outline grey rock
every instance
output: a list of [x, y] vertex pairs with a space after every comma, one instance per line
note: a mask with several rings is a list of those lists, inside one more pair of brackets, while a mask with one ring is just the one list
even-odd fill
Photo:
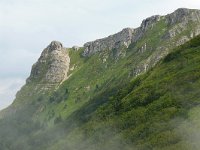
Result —
[[[175, 38], [186, 30], [188, 29], [188, 25], [192, 20], [196, 23], [200, 23], [200, 10], [195, 10], [181, 8], [170, 14], [163, 16], [156, 15], [143, 20], [141, 26], [135, 29], [130, 28], [126, 28], [119, 32], [115, 34], [102, 39], [95, 40], [84, 44], [84, 50], [82, 54], [85, 57], [89, 57], [95, 53], [99, 53], [103, 63], [105, 63], [108, 58], [109, 60], [109, 52], [112, 52], [112, 56], [115, 58], [124, 57], [126, 54], [126, 49], [122, 48], [128, 48], [133, 42], [133, 44], [139, 40], [144, 36], [147, 31], [153, 29], [156, 23], [163, 19], [164, 19], [166, 24], [170, 29], [160, 40], [168, 40], [170, 44], [168, 47], [154, 48], [154, 52], [155, 51], [148, 61], [144, 62], [137, 67], [136, 66], [135, 74], [145, 71], [152, 66], [167, 54], [168, 50], [172, 45], [177, 46], [183, 44], [191, 38], [199, 34], [200, 34], [200, 26], [196, 28], [189, 33], [191, 35], [184, 35], [180, 37], [174, 42], [170, 42], [171, 39]], [[69, 69], [70, 59], [66, 49], [65, 49], [61, 43], [57, 41], [53, 41], [42, 53], [37, 63], [33, 65], [30, 77], [27, 80], [27, 82], [31, 82], [33, 80], [37, 80], [44, 84], [46, 82], [51, 83], [60, 83], [64, 80], [68, 78], [67, 74]], [[148, 50], [152, 50], [152, 47], [148, 45], [148, 42], [144, 42], [138, 50], [139, 53], [143, 53]], [[77, 52], [81, 47], [75, 46], [71, 48]]]
[[156, 15], [154, 16], [152, 16], [142, 21], [142, 23], [140, 27], [143, 31], [149, 30], [148, 29], [153, 27], [153, 26], [156, 22], [160, 21], [161, 17], [162, 16]]
[[172, 25], [182, 22], [196, 21], [200, 21], [200, 10], [190, 9], [182, 8], [177, 9], [175, 12], [174, 12], [166, 16], [166, 21], [168, 25]]
[[[178, 9], [174, 12], [173, 13], [166, 16], [166, 21], [167, 25], [171, 27], [172, 28], [168, 31], [166, 33], [163, 37], [162, 39], [164, 40], [171, 39], [175, 37], [179, 34], [187, 30], [189, 30], [188, 29], [189, 24], [196, 24], [200, 23], [200, 10], [191, 9], [181, 8], [179, 9]], [[198, 35], [200, 34], [199, 30], [200, 31], [198, 26], [195, 27], [197, 28], [193, 28], [190, 33], [190, 35], [187, 35], [188, 37], [193, 38], [193, 37]], [[175, 45], [180, 45], [184, 43], [185, 42], [181, 42], [182, 40], [181, 40]], [[188, 41], [189, 39], [188, 40], [183, 40], [185, 41]], [[185, 37], [184, 39], [186, 39]]]
[[[200, 26], [198, 25], [200, 22], [200, 10], [196, 10], [180, 8], [171, 14], [162, 17], [167, 21], [165, 22], [168, 27], [170, 27], [170, 30], [166, 31], [166, 34], [160, 39], [163, 40], [168, 41], [170, 44], [165, 47], [157, 47], [149, 57], [144, 61], [135, 66], [132, 73], [129, 73], [135, 76], [136, 76], [145, 72], [150, 68], [151, 68], [156, 65], [158, 61], [164, 57], [169, 53], [169, 49], [173, 48], [173, 47], [181, 45], [188, 41], [195, 36], [199, 35], [200, 33]], [[138, 28], [138, 35], [135, 36], [141, 38], [142, 34], [142, 28], [144, 32], [146, 28], [145, 26], [146, 22], [145, 24], [143, 20], [142, 26], [141, 24], [140, 31]], [[144, 46], [142, 46], [139, 50], [138, 52], [143, 52], [144, 50]], [[190, 31], [189, 24], [192, 24], [193, 26], [192, 30]], [[148, 27], [148, 25], [147, 24], [147, 29], [151, 29], [152, 25]], [[188, 33], [183, 31], [189, 31], [191, 32], [188, 34], [186, 34]], [[138, 39], [136, 38], [132, 38], [136, 40], [135, 43]], [[158, 22], [161, 17], [160, 17], [158, 20], [157, 18]]]
[[105, 38], [96, 40], [92, 42], [87, 42], [89, 43], [84, 44], [84, 51], [82, 55], [85, 56], [91, 56], [91, 55], [106, 49], [108, 50], [117, 49], [122, 46], [125, 46], [126, 48], [131, 44], [132, 40], [132, 36], [134, 32], [134, 29], [130, 28], [125, 28], [125, 29], [118, 33]]
[[68, 69], [69, 71], [70, 58], [67, 52], [66, 48], [63, 47], [61, 43], [57, 41], [54, 41], [50, 43], [50, 45], [46, 48], [44, 49], [40, 57], [37, 62], [33, 65], [32, 70], [30, 76], [27, 80], [28, 83], [35, 80], [40, 82], [41, 83], [48, 83], [50, 84], [55, 83], [53, 84], [59, 83], [66, 79], [67, 77]]
[[62, 43], [58, 42], [60, 41], [52, 41], [48, 47], [49, 51], [58, 50], [56, 51], [61, 50], [63, 49], [63, 47]]
[[183, 36], [176, 42], [176, 46], [179, 46], [185, 43], [190, 40], [187, 36]]
[[135, 42], [139, 40], [148, 29], [153, 28], [153, 25], [160, 20], [161, 16], [157, 15], [148, 18], [144, 20], [143, 21], [140, 27], [136, 29], [130, 28], [126, 28], [122, 30], [122, 31], [118, 33], [102, 39], [100, 39], [84, 44], [84, 51], [82, 55], [86, 57], [91, 56], [91, 55], [97, 53], [95, 52], [100, 52], [104, 50], [109, 50], [116, 49], [118, 54], [116, 55], [119, 56], [122, 52], [124, 55], [124, 52], [119, 51], [120, 48], [124, 46], [124, 47], [128, 48], [130, 44]]
[[72, 49], [75, 51], [77, 51], [81, 48], [78, 46], [73, 46]]
[[[178, 9], [172, 13], [165, 16], [161, 16], [157, 15], [150, 17], [144, 20], [143, 21], [140, 27], [135, 29], [130, 28], [126, 28], [122, 30], [122, 31], [118, 33], [102, 39], [100, 39], [84, 44], [84, 50], [82, 54], [83, 56], [87, 57], [99, 52], [106, 50], [118, 49], [118, 53], [120, 53], [120, 49], [122, 46], [129, 47], [130, 44], [136, 42], [143, 37], [147, 30], [153, 29], [154, 25], [162, 19], [165, 19], [165, 21], [167, 25], [173, 27], [166, 34], [162, 39], [166, 40], [174, 37], [182, 32], [187, 29], [189, 23], [192, 21], [197, 23], [200, 22], [200, 10], [181, 8], [179, 9]], [[200, 30], [196, 30], [198, 31], [195, 31], [194, 35], [198, 35], [200, 32]]]
[[197, 29], [195, 31], [193, 35], [197, 36], [198, 35], [200, 34], [200, 24]]
[[168, 48], [164, 47], [158, 47], [148, 58], [141, 62], [139, 62], [139, 64], [132, 70], [134, 71], [130, 73], [132, 74], [130, 75], [137, 76], [141, 74], [144, 73], [148, 70], [153, 67], [164, 57], [168, 54], [169, 50]]
[[143, 20], [141, 25], [139, 26], [141, 27], [136, 28], [132, 38], [132, 43], [134, 43], [141, 39], [144, 35], [147, 30], [152, 29], [153, 29], [154, 25], [159, 21], [161, 20], [162, 16], [157, 15], [153, 15], [155, 16], [152, 16], [148, 18]]

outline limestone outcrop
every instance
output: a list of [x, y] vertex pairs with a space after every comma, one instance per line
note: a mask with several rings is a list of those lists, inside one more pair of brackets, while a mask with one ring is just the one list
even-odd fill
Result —
[[200, 12], [199, 10], [195, 10], [183, 8], [180, 8], [178, 9], [172, 13], [166, 16], [166, 21], [168, 25], [172, 25], [183, 22], [185, 23], [189, 23], [191, 21], [200, 21]]
[[96, 40], [92, 42], [87, 42], [89, 43], [84, 44], [84, 51], [82, 55], [85, 56], [92, 56], [90, 55], [97, 53], [95, 52], [99, 52], [103, 50], [107, 50], [116, 49], [122, 46], [128, 47], [131, 44], [134, 31], [134, 29], [130, 28], [125, 28], [120, 32], [105, 38]]
[[34, 80], [38, 81], [41, 83], [49, 83], [54, 84], [59, 83], [66, 79], [67, 77], [68, 69], [69, 71], [70, 58], [68, 54], [67, 49], [63, 47], [63, 46], [60, 42], [56, 41], [52, 41], [48, 47], [44, 49], [40, 57], [37, 62], [33, 65], [32, 70], [30, 76], [27, 80], [27, 82], [30, 82]]
[[[164, 19], [167, 26], [172, 28], [166, 33], [166, 34], [163, 38], [164, 40], [172, 38], [184, 31], [184, 30], [189, 28], [188, 27], [189, 23], [193, 22], [200, 22], [200, 11], [198, 10], [189, 9], [183, 8], [179, 8], [181, 9], [178, 9], [172, 13], [165, 16], [161, 16], [157, 15], [150, 17], [146, 19], [142, 22], [141, 26], [135, 29], [131, 28], [126, 28], [122, 30], [122, 31], [118, 33], [105, 38], [89, 42], [85, 44], [84, 45], [84, 50], [82, 54], [83, 56], [87, 57], [92, 55], [98, 52], [105, 50], [120, 49], [121, 46], [129, 47], [130, 44], [136, 42], [143, 37], [146, 32], [154, 27], [154, 25], [162, 19]], [[178, 45], [182, 44], [187, 41], [194, 36], [198, 35], [200, 32], [200, 27], [195, 29], [193, 30], [195, 31], [191, 31], [191, 37], [181, 37], [181, 39], [174, 45]]]

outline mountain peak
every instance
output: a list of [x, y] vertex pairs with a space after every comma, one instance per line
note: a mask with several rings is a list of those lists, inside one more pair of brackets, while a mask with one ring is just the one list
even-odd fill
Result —
[[61, 50], [63, 47], [62, 43], [58, 41], [52, 41], [49, 45], [48, 47], [50, 51], [57, 50]]
[[176, 10], [173, 13], [169, 14], [166, 16], [168, 25], [174, 25], [174, 24], [182, 22], [185, 23], [192, 21], [199, 21], [200, 19], [200, 10], [194, 9], [180, 8]]
[[[100, 39], [84, 44], [84, 50], [82, 54], [84, 56], [90, 56], [98, 52], [100, 52], [104, 50], [110, 50], [114, 49], [118, 51], [118, 55], [122, 55], [119, 49], [122, 47], [129, 47], [130, 44], [136, 42], [143, 37], [145, 33], [149, 30], [153, 29], [156, 23], [160, 21], [162, 19], [166, 19], [165, 23], [169, 26], [173, 26], [177, 24], [181, 23], [181, 26], [187, 28], [187, 24], [190, 22], [200, 22], [200, 10], [183, 8], [179, 8], [172, 13], [165, 16], [155, 15], [147, 18], [142, 21], [141, 26], [135, 29], [131, 28], [126, 28], [119, 32], [113, 35], [111, 35], [105, 38]], [[198, 32], [196, 35], [200, 34]]]
[[147, 30], [151, 25], [152, 27], [152, 23], [153, 24], [158, 21], [159, 21], [161, 16], [157, 15], [156, 15], [149, 17], [142, 21], [141, 27], [143, 30]]
[[52, 41], [43, 51], [40, 57], [37, 62], [33, 65], [30, 76], [27, 80], [27, 82], [35, 81], [35, 80], [39, 82], [39, 83], [54, 84], [58, 84], [60, 83], [67, 78], [67, 73], [69, 69], [70, 59], [66, 48], [64, 48], [61, 42], [56, 41]]
[[175, 10], [174, 13], [189, 13], [187, 12], [192, 11], [192, 9], [183, 8], [179, 8]]
[[134, 32], [134, 29], [132, 28], [124, 28], [123, 30], [115, 34], [109, 36], [105, 38], [94, 40], [96, 41], [89, 42], [84, 44], [84, 51], [82, 55], [85, 56], [90, 56], [95, 53], [106, 49], [110, 50], [113, 49], [117, 49], [122, 46], [125, 46], [126, 48], [130, 45], [132, 40], [132, 36]]

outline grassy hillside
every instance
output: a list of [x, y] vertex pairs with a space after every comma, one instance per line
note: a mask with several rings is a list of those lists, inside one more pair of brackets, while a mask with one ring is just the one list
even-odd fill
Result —
[[[146, 73], [135, 78], [128, 83], [119, 85], [118, 88], [111, 88], [103, 93], [99, 92], [96, 96], [78, 110], [65, 119], [61, 117], [54, 121], [54, 126], [47, 129], [44, 125], [38, 124], [33, 124], [27, 119], [29, 114], [25, 114], [17, 118], [26, 118], [25, 120], [21, 119], [19, 127], [15, 126], [20, 120], [15, 120], [16, 116], [9, 120], [9, 127], [5, 122], [1, 123], [1, 128], [8, 129], [1, 131], [1, 144], [8, 149], [44, 149], [57, 150], [68, 149], [72, 150], [83, 149], [99, 150], [104, 149], [137, 149], [141, 150], [158, 149], [167, 149], [194, 150], [199, 148], [200, 124], [199, 116], [200, 112], [200, 71], [200, 37], [196, 37], [195, 39], [177, 48], [156, 65], [155, 67]], [[15, 141], [13, 145], [7, 144], [10, 141]], [[23, 111], [32, 113], [30, 107], [28, 111], [23, 109]], [[20, 136], [19, 140], [16, 139]]]
[[[18, 94], [16, 99], [10, 107], [1, 113], [0, 126], [0, 149], [7, 150], [67, 150], [100, 150], [137, 149], [141, 150], [158, 149], [198, 149], [199, 129], [199, 120], [198, 116], [200, 112], [199, 105], [200, 99], [200, 71], [200, 37], [196, 37], [191, 41], [175, 49], [177, 43], [182, 37], [186, 36], [190, 37], [190, 33], [191, 29], [196, 29], [196, 24], [192, 22], [188, 22], [188, 28], [185, 28], [183, 32], [177, 33], [175, 37], [171, 38], [166, 38], [169, 30], [179, 28], [179, 25], [168, 26], [164, 16], [160, 21], [155, 23], [150, 29], [145, 32], [141, 39], [136, 42], [131, 44], [129, 48], [121, 47], [119, 50], [123, 51], [126, 55], [115, 57], [116, 50], [104, 50], [89, 57], [82, 57], [83, 48], [76, 52], [72, 49], [68, 49], [71, 61], [70, 66], [69, 78], [56, 89], [50, 89], [46, 92], [42, 91], [43, 86], [39, 81], [26, 84]], [[166, 56], [166, 57], [157, 63], [160, 58]], [[147, 64], [148, 68], [143, 69]], [[107, 61], [103, 61], [106, 56]], [[145, 44], [146, 49], [143, 48]]]
[[[69, 50], [71, 61], [70, 66], [71, 70], [69, 79], [64, 82], [55, 92], [48, 94], [45, 94], [45, 98], [41, 98], [43, 103], [45, 106], [38, 107], [38, 114], [34, 115], [34, 119], [38, 120], [44, 124], [48, 124], [48, 126], [54, 126], [54, 121], [58, 116], [65, 120], [76, 111], [94, 99], [99, 99], [98, 104], [101, 104], [108, 100], [110, 96], [117, 92], [118, 88], [122, 87], [127, 84], [131, 80], [138, 74], [145, 72], [143, 67], [146, 65], [148, 70], [156, 64], [159, 57], [163, 57], [171, 50], [176, 46], [177, 40], [181, 39], [184, 36], [190, 36], [190, 32], [191, 28], [196, 28], [196, 26], [193, 22], [189, 23], [188, 28], [184, 29], [184, 32], [177, 34], [174, 38], [164, 39], [163, 38], [168, 32], [170, 30], [174, 28], [178, 28], [176, 24], [172, 26], [167, 26], [164, 16], [160, 21], [154, 24], [153, 28], [146, 31], [141, 39], [131, 45], [127, 48], [121, 47], [120, 51], [122, 51], [127, 54], [116, 58], [114, 54], [116, 50], [108, 51], [110, 50], [105, 50], [90, 57], [86, 58], [81, 56], [83, 49], [76, 51], [72, 49]], [[140, 51], [145, 44], [146, 46], [146, 50]], [[104, 58], [108, 59], [104, 63]], [[90, 107], [94, 110], [94, 105]], [[46, 95], [47, 95], [51, 98], [46, 98]]]
[[[59, 141], [52, 149], [60, 149], [63, 147], [69, 147], [72, 149], [134, 149], [170, 149], [191, 150], [199, 149], [200, 125], [199, 113], [200, 111], [200, 71], [200, 36], [177, 48], [163, 59], [155, 68], [131, 81], [130, 83], [118, 89], [117, 94], [110, 96], [108, 101], [88, 117], [89, 113], [88, 110], [90, 105], [87, 105], [78, 112], [75, 116], [79, 118], [79, 126], [72, 131], [65, 139]], [[96, 101], [91, 102], [96, 104]], [[80, 143], [77, 146], [76, 143]]]

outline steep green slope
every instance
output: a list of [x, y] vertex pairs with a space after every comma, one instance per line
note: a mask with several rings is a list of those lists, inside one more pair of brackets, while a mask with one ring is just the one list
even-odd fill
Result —
[[[99, 149], [177, 149], [194, 150], [199, 148], [199, 130], [200, 94], [200, 71], [200, 37], [196, 37], [196, 38], [182, 46], [181, 46], [168, 55], [151, 70], [144, 74], [139, 76], [128, 84], [121, 85], [116, 94], [112, 94], [106, 102], [95, 110], [91, 110], [95, 105], [99, 106], [98, 102], [106, 93], [100, 94], [89, 103], [83, 107], [66, 120], [60, 120], [56, 127], [43, 131], [37, 133], [29, 132], [29, 138], [25, 137], [24, 141], [21, 141], [20, 146], [23, 142], [24, 147], [18, 147], [21, 149], [49, 149], [76, 149], [90, 149], [92, 150]], [[23, 135], [27, 128], [23, 126]], [[28, 127], [33, 132], [35, 128]], [[13, 145], [15, 148], [20, 145]], [[41, 147], [37, 147], [39, 143]], [[41, 128], [41, 126], [35, 126]]]
[[[135, 42], [134, 42], [127, 48], [123, 46], [118, 49], [114, 49], [110, 50], [106, 49], [102, 51], [96, 53], [89, 57], [83, 57], [82, 54], [85, 48], [82, 48], [78, 51], [74, 51], [73, 49], [69, 49], [69, 55], [71, 59], [70, 68], [72, 68], [70, 72], [69, 79], [64, 82], [56, 92], [51, 95], [50, 105], [49, 103], [45, 104], [48, 105], [38, 116], [45, 116], [42, 118], [43, 122], [48, 122], [49, 118], [49, 114], [55, 113], [53, 117], [50, 117], [51, 123], [53, 123], [55, 118], [60, 116], [64, 119], [80, 108], [92, 99], [93, 99], [99, 95], [104, 95], [99, 103], [104, 103], [108, 98], [111, 94], [115, 93], [117, 89], [128, 82], [133, 78], [138, 75], [152, 68], [159, 60], [165, 56], [175, 47], [180, 44], [179, 42], [185, 43], [185, 37], [189, 39], [193, 31], [198, 30], [198, 26], [197, 21], [190, 21], [186, 19], [186, 24], [185, 20], [174, 24], [169, 24], [169, 16], [160, 17], [159, 21], [154, 22], [153, 17], [144, 20], [141, 26], [138, 30], [143, 35]], [[116, 57], [114, 53], [125, 53], [125, 55], [120, 56]], [[182, 14], [182, 10], [178, 10], [174, 14]], [[172, 31], [175, 35], [172, 37], [168, 36]], [[190, 14], [195, 13], [195, 10], [190, 10]], [[145, 26], [145, 30], [143, 32], [143, 26]], [[103, 60], [106, 58], [106, 61]]]
[[[187, 135], [192, 135], [194, 128], [190, 127], [187, 134], [179, 134], [185, 128], [189, 128], [190, 124], [187, 120], [198, 121], [194, 114], [198, 114], [198, 108], [192, 109], [194, 105], [198, 105], [199, 89], [198, 75], [199, 54], [198, 50], [199, 42], [199, 37], [179, 48], [174, 50], [175, 47], [184, 43], [194, 36], [199, 34], [199, 24], [198, 15], [200, 11], [196, 10], [179, 9], [173, 13], [166, 16], [155, 16], [145, 19], [140, 27], [134, 30], [133, 39], [128, 47], [123, 44], [119, 46], [120, 41], [116, 43], [117, 47], [111, 49], [107, 48], [93, 53], [87, 56], [82, 55], [86, 50], [85, 46], [77, 50], [72, 48], [68, 49], [63, 48], [61, 43], [57, 42], [52, 42], [43, 52], [37, 63], [33, 67], [31, 74], [27, 81], [26, 85], [19, 91], [13, 104], [8, 108], [0, 113], [2, 119], [0, 121], [0, 148], [4, 150], [39, 150], [50, 149], [54, 150], [67, 149], [71, 150], [84, 149], [89, 149], [93, 150], [100, 149], [157, 149], [165, 148], [183, 149], [196, 144], [195, 139], [192, 145]], [[58, 78], [60, 82], [54, 82], [54, 79], [67, 72], [67, 77], [62, 80]], [[57, 54], [71, 59], [69, 66], [65, 59], [60, 59]], [[158, 62], [170, 52], [172, 52], [162, 62]], [[121, 36], [121, 32], [111, 37], [111, 42], [115, 36]], [[61, 67], [60, 74], [58, 68]], [[106, 37], [103, 42], [107, 41]], [[94, 46], [96, 42], [92, 42]]]
[[[88, 106], [85, 106], [75, 117], [86, 118], [86, 120], [81, 120], [78, 127], [74, 130], [64, 139], [59, 141], [52, 149], [62, 149], [62, 147], [69, 147], [72, 149], [151, 149], [166, 149], [195, 150], [199, 149], [200, 128], [200, 120], [199, 118], [200, 106], [200, 36], [180, 47], [168, 55], [151, 70], [143, 75], [139, 76], [127, 85], [120, 88], [116, 94], [110, 97], [108, 101], [94, 112], [88, 119], [88, 114], [82, 115], [88, 110]], [[76, 143], [80, 143], [77, 146]]]

